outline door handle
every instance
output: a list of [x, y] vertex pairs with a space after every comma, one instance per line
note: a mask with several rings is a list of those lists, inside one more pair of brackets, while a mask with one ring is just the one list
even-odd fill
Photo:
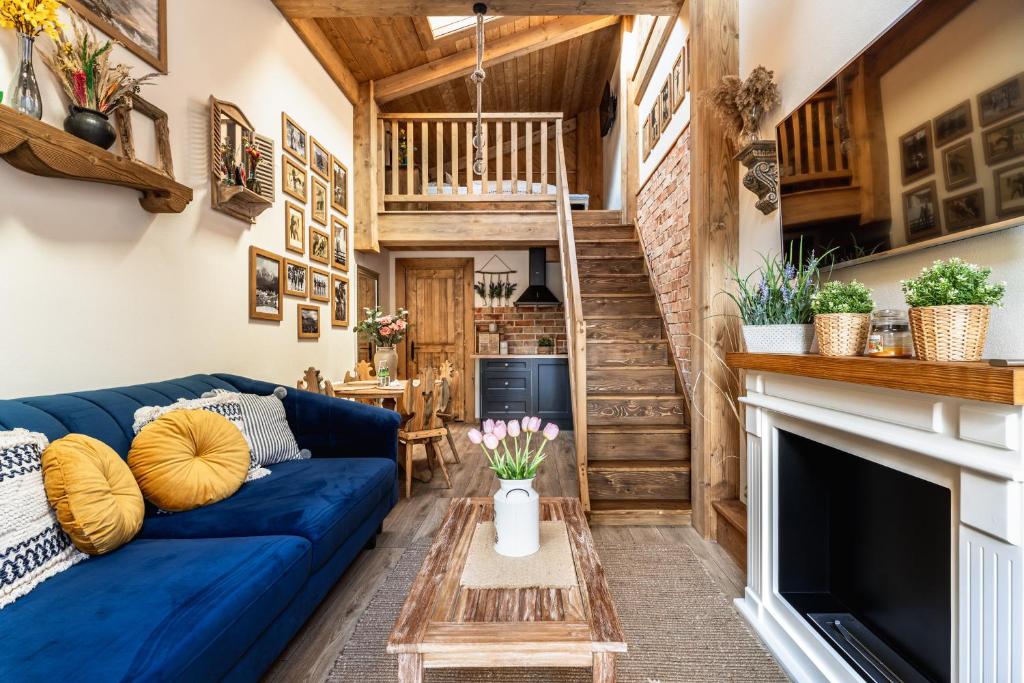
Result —
[[415, 340], [411, 341], [411, 347], [410, 351], [412, 360], [415, 360]]

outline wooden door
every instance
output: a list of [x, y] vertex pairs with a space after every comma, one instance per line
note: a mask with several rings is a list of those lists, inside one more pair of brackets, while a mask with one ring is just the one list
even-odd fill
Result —
[[405, 378], [418, 376], [429, 368], [438, 369], [444, 361], [449, 360], [465, 379], [461, 415], [473, 415], [474, 382], [471, 357], [475, 343], [475, 331], [472, 305], [473, 259], [396, 259], [396, 305], [409, 311], [409, 333], [399, 349], [399, 376]]
[[[372, 308], [379, 305], [379, 273], [359, 265], [357, 273], [357, 311], [356, 320], [360, 321], [364, 318], [363, 309]], [[375, 349], [367, 335], [360, 333], [357, 340], [357, 361], [364, 361], [371, 362]]]

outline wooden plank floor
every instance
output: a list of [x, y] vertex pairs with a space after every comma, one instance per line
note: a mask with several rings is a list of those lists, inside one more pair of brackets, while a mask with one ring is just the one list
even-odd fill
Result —
[[[414, 480], [412, 498], [401, 500], [387, 518], [375, 549], [362, 552], [265, 677], [265, 681], [302, 681], [319, 682], [324, 680], [373, 596], [406, 548], [419, 539], [432, 536], [440, 524], [451, 497], [492, 495], [496, 488], [493, 475], [487, 468], [479, 447], [471, 445], [466, 436], [468, 426], [454, 425], [462, 463], [448, 465], [453, 488], [447, 489], [439, 472], [429, 484]], [[690, 527], [596, 526], [591, 530], [598, 543], [605, 539], [651, 546], [686, 545], [692, 549], [723, 592], [731, 599], [742, 594], [744, 577], [739, 568], [720, 546], [705, 541]], [[534, 486], [542, 496], [578, 496], [570, 431], [562, 435], [547, 451], [549, 458], [542, 468]], [[426, 457], [421, 447], [417, 447], [418, 458]], [[451, 460], [446, 443], [441, 450]]]

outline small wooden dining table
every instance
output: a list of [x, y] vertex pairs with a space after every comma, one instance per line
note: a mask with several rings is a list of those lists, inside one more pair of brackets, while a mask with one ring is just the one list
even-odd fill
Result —
[[332, 387], [337, 398], [364, 399], [374, 400], [378, 405], [395, 410], [399, 398], [404, 395], [408, 380], [397, 380], [388, 387], [380, 387], [375, 379], [350, 382], [333, 382]]

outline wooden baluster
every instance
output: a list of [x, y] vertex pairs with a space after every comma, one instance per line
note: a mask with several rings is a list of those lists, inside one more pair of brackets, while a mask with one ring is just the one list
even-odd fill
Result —
[[525, 143], [526, 147], [525, 151], [526, 155], [525, 162], [525, 171], [526, 193], [533, 194], [532, 177], [533, 142], [532, 121], [527, 119], [525, 129]]
[[471, 195], [475, 194], [474, 189], [474, 182], [473, 159], [474, 151], [472, 143], [473, 135], [473, 122], [467, 119], [466, 126], [466, 182], [467, 194]]
[[383, 198], [386, 192], [385, 184], [386, 172], [386, 160], [389, 150], [385, 149], [384, 141], [385, 139], [385, 121], [380, 118], [377, 122], [378, 130], [376, 149], [372, 151], [378, 157], [376, 172], [377, 176], [378, 204], [377, 211], [383, 210]]
[[[454, 187], [458, 185], [460, 176], [459, 171], [459, 125], [457, 121], [451, 121], [451, 172], [453, 191], [454, 193]], [[442, 191], [443, 186], [439, 186], [439, 195]]]
[[481, 175], [481, 194], [491, 194], [493, 190], [489, 183], [490, 171], [490, 167], [488, 155], [488, 148], [490, 123], [486, 120], [482, 122], [482, 132], [481, 157], [484, 161], [484, 171]]
[[398, 170], [399, 168], [399, 128], [397, 120], [391, 120], [391, 192], [388, 194], [400, 194]]
[[827, 119], [829, 106], [827, 102], [823, 101], [818, 103], [818, 120], [821, 172], [829, 171], [831, 156], [828, 152], [828, 128]]
[[807, 171], [812, 174], [817, 170], [817, 166], [815, 160], [813, 140], [814, 118], [814, 110], [815, 106], [813, 102], [809, 102], [806, 107], [805, 134], [805, 142], [808, 156]]
[[540, 174], [541, 194], [548, 194], [548, 172], [547, 168], [548, 162], [548, 148], [547, 129], [548, 125], [547, 121], [542, 121], [540, 125]]
[[780, 140], [779, 144], [780, 164], [779, 174], [781, 178], [790, 173], [789, 159], [790, 157], [788, 128], [788, 121], [784, 121], [778, 127]]
[[443, 190], [444, 180], [444, 121], [436, 121], [434, 124], [435, 128], [436, 140], [435, 162], [436, 168], [436, 186], [439, 193]]
[[430, 141], [427, 121], [421, 122], [421, 159], [420, 170], [422, 186], [421, 192], [425, 195], [428, 194], [430, 165], [429, 161]]
[[499, 195], [504, 193], [503, 183], [504, 179], [503, 159], [504, 153], [503, 127], [503, 122], [499, 120], [495, 122], [496, 132], [495, 143], [496, 171], [495, 176], [496, 190]]
[[834, 153], [836, 170], [845, 170], [842, 146], [842, 134], [840, 129], [835, 124], [835, 115], [829, 118], [832, 122], [832, 130], [834, 142]]
[[510, 133], [511, 137], [511, 179], [511, 187], [510, 192], [515, 195], [518, 191], [518, 122], [514, 120], [511, 123], [511, 129]]

